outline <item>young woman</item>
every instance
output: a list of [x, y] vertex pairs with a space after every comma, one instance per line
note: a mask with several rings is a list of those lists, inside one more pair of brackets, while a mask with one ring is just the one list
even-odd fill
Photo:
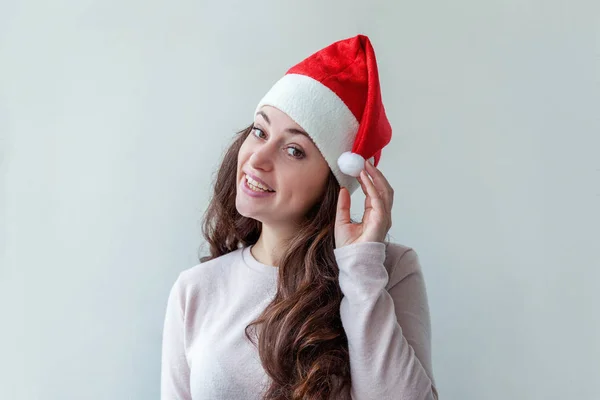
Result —
[[[368, 37], [361, 35], [333, 43], [294, 66], [267, 93], [256, 108], [253, 124], [238, 134], [226, 154], [217, 175], [213, 197], [205, 215], [203, 231], [210, 248], [210, 256], [202, 258], [200, 264], [182, 272], [171, 289], [165, 318], [162, 356], [161, 395], [163, 400], [286, 399], [424, 400], [438, 398], [432, 371], [430, 316], [422, 271], [415, 250], [385, 240], [391, 225], [391, 213], [394, 191], [377, 166], [383, 147], [391, 140], [391, 129], [382, 104], [375, 55]], [[350, 219], [350, 194], [360, 186], [366, 197], [364, 216], [359, 224]]]

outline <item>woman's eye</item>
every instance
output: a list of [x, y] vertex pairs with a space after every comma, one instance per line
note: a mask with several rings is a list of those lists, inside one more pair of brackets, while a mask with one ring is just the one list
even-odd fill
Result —
[[255, 134], [255, 136], [261, 137], [255, 133], [258, 132], [259, 132], [263, 134], [265, 133], [259, 128], [255, 127], [254, 126], [253, 131]]
[[[295, 146], [291, 146], [287, 148], [288, 152], [288, 154], [295, 158], [300, 159], [304, 158], [305, 156], [304, 152], [298, 148], [294, 147]], [[264, 138], [261, 134], [266, 136], [263, 130], [257, 127], [253, 127], [252, 131], [255, 137], [263, 139]]]
[[304, 153], [299, 149], [295, 147], [291, 146], [292, 147], [288, 147], [288, 150], [292, 150], [291, 154], [290, 152], [289, 154], [293, 157], [300, 159], [304, 157]]

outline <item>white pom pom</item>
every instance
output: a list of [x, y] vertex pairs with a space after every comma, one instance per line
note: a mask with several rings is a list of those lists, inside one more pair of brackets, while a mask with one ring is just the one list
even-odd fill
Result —
[[344, 152], [337, 160], [339, 168], [344, 174], [349, 175], [354, 177], [358, 177], [361, 171], [364, 167], [365, 159], [358, 154], [350, 152]]

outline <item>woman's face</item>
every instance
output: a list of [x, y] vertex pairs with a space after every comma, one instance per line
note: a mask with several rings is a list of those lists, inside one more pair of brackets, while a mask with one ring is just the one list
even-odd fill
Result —
[[[236, 208], [241, 215], [275, 225], [298, 223], [323, 194], [330, 168], [318, 149], [298, 124], [293, 121], [288, 115], [273, 107], [263, 106], [254, 118], [254, 127], [238, 152], [237, 175]], [[254, 192], [248, 185], [247, 176], [266, 185], [270, 192]], [[250, 180], [250, 184], [256, 184]]]

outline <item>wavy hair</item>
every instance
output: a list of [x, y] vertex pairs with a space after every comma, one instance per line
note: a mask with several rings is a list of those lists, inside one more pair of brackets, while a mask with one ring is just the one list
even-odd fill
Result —
[[[339, 309], [343, 295], [338, 282], [339, 271], [333, 252], [335, 247], [334, 232], [336, 209], [340, 186], [330, 170], [323, 196], [308, 212], [296, 235], [287, 242], [279, 264], [276, 296], [259, 317], [245, 327], [245, 336], [257, 347], [262, 366], [271, 379], [262, 400], [301, 400], [350, 399], [351, 378], [347, 337], [342, 326]], [[232, 144], [227, 150], [216, 176], [213, 194], [202, 221], [202, 231], [210, 249], [210, 255], [199, 259], [204, 262], [257, 242], [261, 232], [262, 222], [242, 216], [236, 209], [236, 191], [237, 159], [240, 148], [252, 130], [252, 125], [236, 134]]]

